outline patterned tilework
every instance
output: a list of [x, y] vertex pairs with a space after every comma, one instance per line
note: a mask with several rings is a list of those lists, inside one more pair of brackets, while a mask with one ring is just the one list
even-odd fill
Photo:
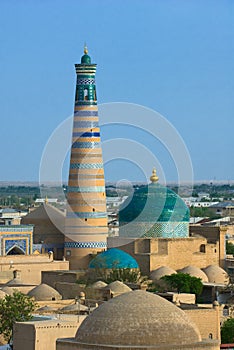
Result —
[[101, 186], [94, 186], [84, 187], [78, 186], [80, 187], [69, 186], [67, 190], [67, 192], [92, 192], [90, 193], [99, 192], [105, 192], [105, 187]]
[[94, 148], [100, 148], [101, 146], [100, 147], [100, 142], [75, 142], [72, 144], [72, 148], [89, 148], [87, 149]]
[[123, 222], [120, 228], [120, 236], [136, 237], [136, 231], [138, 237], [167, 238], [179, 238], [188, 237], [189, 233], [189, 226], [188, 222], [158, 222], [154, 223], [140, 222], [133, 222], [130, 224], [126, 223], [125, 225]]
[[64, 245], [65, 248], [97, 248], [106, 248], [107, 246], [106, 240], [102, 242], [65, 242]]
[[73, 128], [94, 128], [99, 126], [98, 122], [96, 121], [74, 121], [73, 126]]
[[93, 164], [83, 163], [71, 163], [70, 166], [71, 169], [101, 169], [103, 168], [103, 164], [91, 163]]
[[33, 253], [37, 251], [41, 253], [42, 253], [42, 244], [33, 244], [33, 249], [32, 247]]
[[22, 232], [32, 232], [33, 230], [33, 226], [27, 225], [29, 226], [19, 225], [11, 225], [9, 226], [0, 226], [0, 234], [6, 232], [17, 232], [15, 233]]
[[[76, 64], [76, 70], [77, 78], [75, 108], [73, 126], [73, 141], [71, 149], [71, 155], [67, 198], [68, 204], [65, 229], [68, 238], [64, 248], [90, 248], [90, 254], [95, 249], [99, 250], [106, 247], [106, 237], [108, 232], [106, 206], [105, 185], [103, 171], [103, 164], [100, 134], [96, 96], [96, 88], [95, 81], [96, 65], [92, 64]], [[75, 242], [70, 242], [68, 237], [76, 237]], [[87, 242], [80, 242], [84, 237], [87, 233]], [[97, 235], [102, 235], [101, 242]], [[95, 203], [99, 206], [97, 209]]]
[[74, 111], [74, 116], [85, 117], [99, 116], [98, 115], [98, 111], [88, 110], [81, 110], [77, 111]]
[[14, 240], [5, 240], [5, 255], [7, 255], [12, 248], [16, 247], [20, 249], [20, 250], [24, 252], [24, 254], [27, 254], [26, 250], [27, 246], [27, 244], [26, 239], [16, 239]]
[[157, 236], [165, 238], [179, 238], [188, 237], [189, 225], [187, 222], [158, 222], [154, 224], [152, 228], [147, 231], [144, 236], [147, 237], [157, 237]]
[[79, 78], [81, 79], [77, 79], [77, 84], [80, 85], [89, 85], [94, 84], [95, 86], [95, 79], [89, 78]]
[[33, 226], [14, 225], [12, 226], [8, 226], [0, 227], [0, 255], [2, 256], [6, 255], [14, 248], [21, 251], [22, 254], [31, 254], [32, 252], [32, 247], [33, 243], [32, 239], [33, 235]]
[[73, 218], [79, 217], [80, 218], [105, 218], [107, 214], [106, 212], [68, 212], [67, 215], [68, 218], [72, 217]]

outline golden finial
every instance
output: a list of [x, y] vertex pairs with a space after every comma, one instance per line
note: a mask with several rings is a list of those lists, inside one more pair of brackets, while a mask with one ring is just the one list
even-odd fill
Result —
[[88, 54], [88, 49], [86, 44], [85, 42], [84, 49], [84, 54]]
[[46, 195], [44, 203], [47, 204], [48, 204], [48, 199], [47, 195]]
[[156, 173], [156, 168], [153, 168], [152, 174], [150, 178], [150, 179], [152, 183], [156, 183], [159, 179]]

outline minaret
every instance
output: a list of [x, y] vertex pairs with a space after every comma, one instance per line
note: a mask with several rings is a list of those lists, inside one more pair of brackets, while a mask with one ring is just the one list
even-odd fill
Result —
[[91, 59], [86, 46], [80, 64], [75, 64], [77, 77], [72, 140], [69, 176], [67, 195], [67, 211], [65, 229], [65, 256], [70, 262], [70, 269], [87, 268], [92, 255], [106, 248], [106, 240], [108, 231], [107, 222], [106, 203], [105, 184], [99, 124], [95, 81], [96, 65], [91, 63]]

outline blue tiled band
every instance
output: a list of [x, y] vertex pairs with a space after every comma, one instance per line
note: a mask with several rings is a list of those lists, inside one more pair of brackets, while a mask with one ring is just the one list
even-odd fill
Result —
[[98, 116], [98, 112], [96, 111], [75, 111], [74, 114], [74, 116], [87, 116], [85, 117], [92, 116]]
[[71, 163], [70, 165], [70, 169], [99, 169], [103, 168], [103, 164], [101, 163]]
[[107, 213], [105, 212], [68, 212], [67, 215], [68, 218], [78, 218], [76, 217], [83, 218], [105, 218], [107, 217]]
[[103, 242], [65, 242], [64, 245], [65, 248], [105, 248], [107, 247], [107, 243], [105, 241]]
[[79, 187], [81, 188], [77, 187], [70, 186], [67, 188], [67, 192], [105, 192], [105, 187], [103, 186], [95, 186], [83, 187]]
[[98, 127], [98, 122], [94, 121], [74, 121], [73, 126], [75, 128], [93, 128]]
[[75, 137], [100, 137], [100, 133], [98, 132], [73, 132], [72, 136], [73, 135]]
[[78, 78], [77, 81], [77, 85], [95, 85], [95, 79], [93, 78]]
[[72, 148], [100, 148], [100, 142], [75, 142], [72, 144]]

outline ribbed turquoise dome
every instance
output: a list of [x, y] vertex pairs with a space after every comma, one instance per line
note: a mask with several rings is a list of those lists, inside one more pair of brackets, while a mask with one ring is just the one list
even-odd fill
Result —
[[152, 183], [141, 188], [135, 191], [132, 197], [126, 200], [122, 205], [119, 212], [120, 236], [133, 237], [188, 237], [189, 213], [189, 209], [181, 198], [173, 191], [155, 182]]
[[108, 269], [117, 268], [121, 269], [126, 268], [136, 269], [139, 268], [138, 264], [134, 258], [125, 252], [119, 249], [115, 248], [111, 248], [99, 254], [90, 262], [89, 267], [90, 268], [104, 268]]
[[120, 208], [119, 216], [120, 222], [130, 222], [134, 220], [141, 220], [141, 218], [137, 219], [137, 218], [143, 210], [147, 201], [146, 211], [143, 215], [144, 221], [149, 222], [164, 221], [189, 221], [189, 209], [181, 198], [173, 191], [157, 183], [155, 184], [151, 184], [143, 187], [135, 191], [135, 192], [132, 198], [127, 205], [126, 201]]

